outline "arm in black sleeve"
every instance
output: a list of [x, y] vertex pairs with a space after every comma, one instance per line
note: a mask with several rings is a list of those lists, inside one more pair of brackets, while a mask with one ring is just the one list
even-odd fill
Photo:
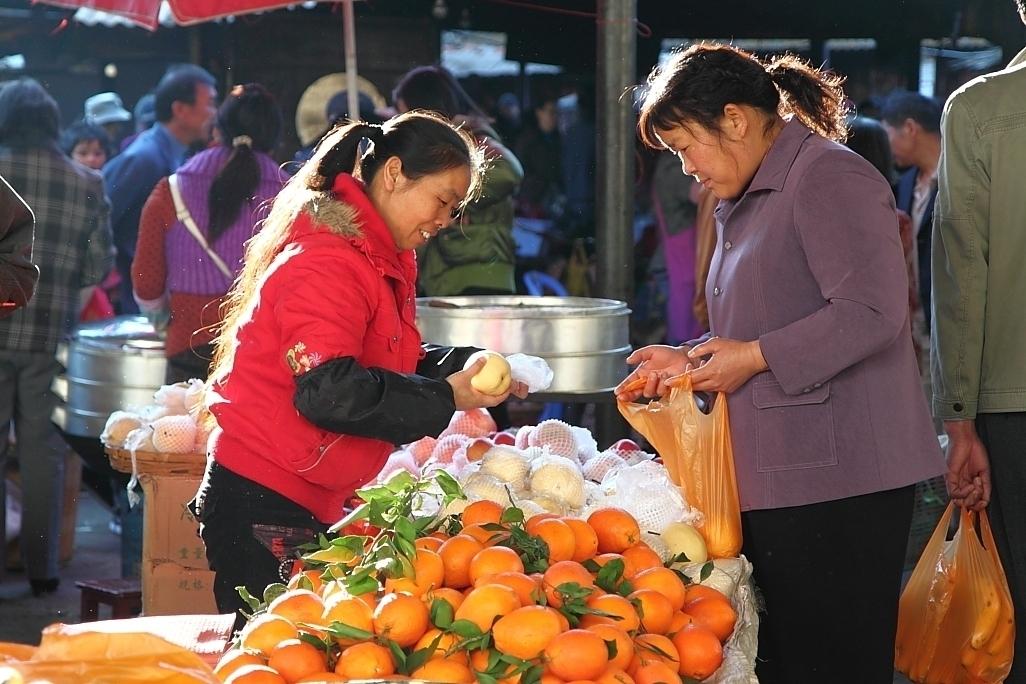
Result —
[[364, 368], [352, 357], [339, 357], [326, 362], [296, 378], [295, 407], [310, 422], [322, 429], [337, 433], [382, 440], [396, 444], [410, 443], [428, 435], [436, 436], [446, 428], [456, 408], [452, 388], [447, 382], [414, 375], [407, 375], [378, 368]]
[[463, 370], [467, 360], [471, 355], [481, 350], [474, 347], [450, 347], [427, 344], [423, 344], [422, 347], [426, 354], [424, 358], [419, 361], [416, 374], [432, 379], [443, 380], [453, 373]]

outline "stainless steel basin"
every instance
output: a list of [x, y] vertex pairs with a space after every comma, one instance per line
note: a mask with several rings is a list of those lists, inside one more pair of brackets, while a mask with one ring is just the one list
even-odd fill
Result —
[[554, 371], [553, 385], [546, 392], [584, 394], [607, 391], [614, 387], [626, 373], [625, 359], [631, 350], [629, 343], [629, 309], [624, 302], [606, 299], [570, 297], [495, 296], [468, 296], [464, 297], [435, 297], [418, 299], [417, 323], [424, 341], [444, 345], [482, 347], [506, 354], [521, 352], [545, 358]]

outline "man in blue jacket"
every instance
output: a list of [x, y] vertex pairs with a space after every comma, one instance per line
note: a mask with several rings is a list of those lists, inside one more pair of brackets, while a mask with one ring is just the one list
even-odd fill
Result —
[[216, 92], [214, 78], [205, 70], [195, 65], [185, 65], [168, 71], [157, 85], [155, 92], [156, 121], [151, 128], [143, 132], [120, 154], [109, 161], [103, 168], [104, 181], [111, 205], [111, 221], [117, 254], [116, 263], [121, 280], [120, 298], [118, 309], [120, 313], [138, 313], [132, 292], [131, 265], [135, 252], [139, 221], [143, 206], [158, 181], [174, 172], [186, 159], [190, 146], [207, 141], [216, 111]]

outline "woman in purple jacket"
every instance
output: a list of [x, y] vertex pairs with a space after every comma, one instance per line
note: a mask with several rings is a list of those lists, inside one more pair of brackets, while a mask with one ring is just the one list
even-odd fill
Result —
[[272, 155], [279, 142], [283, 123], [280, 108], [271, 93], [257, 83], [235, 85], [217, 112], [216, 143], [188, 160], [173, 174], [158, 183], [144, 205], [132, 267], [133, 291], [141, 312], [158, 321], [168, 320], [165, 347], [168, 363], [165, 381], [169, 384], [194, 378], [206, 379], [215, 337], [221, 322], [221, 303], [242, 267], [244, 245], [259, 228], [272, 200], [282, 188], [285, 177]]
[[908, 323], [907, 282], [890, 186], [869, 163], [837, 142], [846, 136], [841, 82], [788, 55], [768, 63], [732, 46], [706, 44], [690, 47], [651, 75], [638, 127], [647, 145], [676, 152], [685, 169], [717, 197], [717, 244], [706, 285], [712, 334], [679, 347], [651, 346], [636, 351], [627, 361], [638, 366], [628, 379], [648, 377], [644, 391], [617, 391], [623, 401], [662, 394], [671, 377], [687, 372], [697, 390], [726, 393], [741, 503], [745, 555], [752, 561], [766, 609], [761, 626], [757, 672], [762, 683], [891, 683], [899, 586], [912, 512], [914, 483], [941, 473], [943, 463], [920, 384]]

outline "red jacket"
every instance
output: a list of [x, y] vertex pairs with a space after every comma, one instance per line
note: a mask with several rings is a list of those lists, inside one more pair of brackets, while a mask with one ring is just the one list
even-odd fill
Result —
[[362, 184], [345, 174], [338, 175], [333, 192], [338, 201], [311, 203], [295, 220], [289, 242], [270, 266], [252, 311], [237, 333], [238, 345], [232, 369], [214, 382], [210, 408], [220, 426], [211, 443], [212, 458], [229, 470], [278, 492], [309, 510], [317, 519], [327, 523], [341, 518], [343, 501], [377, 474], [393, 447], [388, 441], [321, 429], [298, 411], [293, 403], [299, 379], [323, 363], [349, 356], [363, 369], [379, 369], [412, 375], [423, 353], [415, 319], [416, 262], [412, 251], [399, 252], [388, 229], [366, 196]]

